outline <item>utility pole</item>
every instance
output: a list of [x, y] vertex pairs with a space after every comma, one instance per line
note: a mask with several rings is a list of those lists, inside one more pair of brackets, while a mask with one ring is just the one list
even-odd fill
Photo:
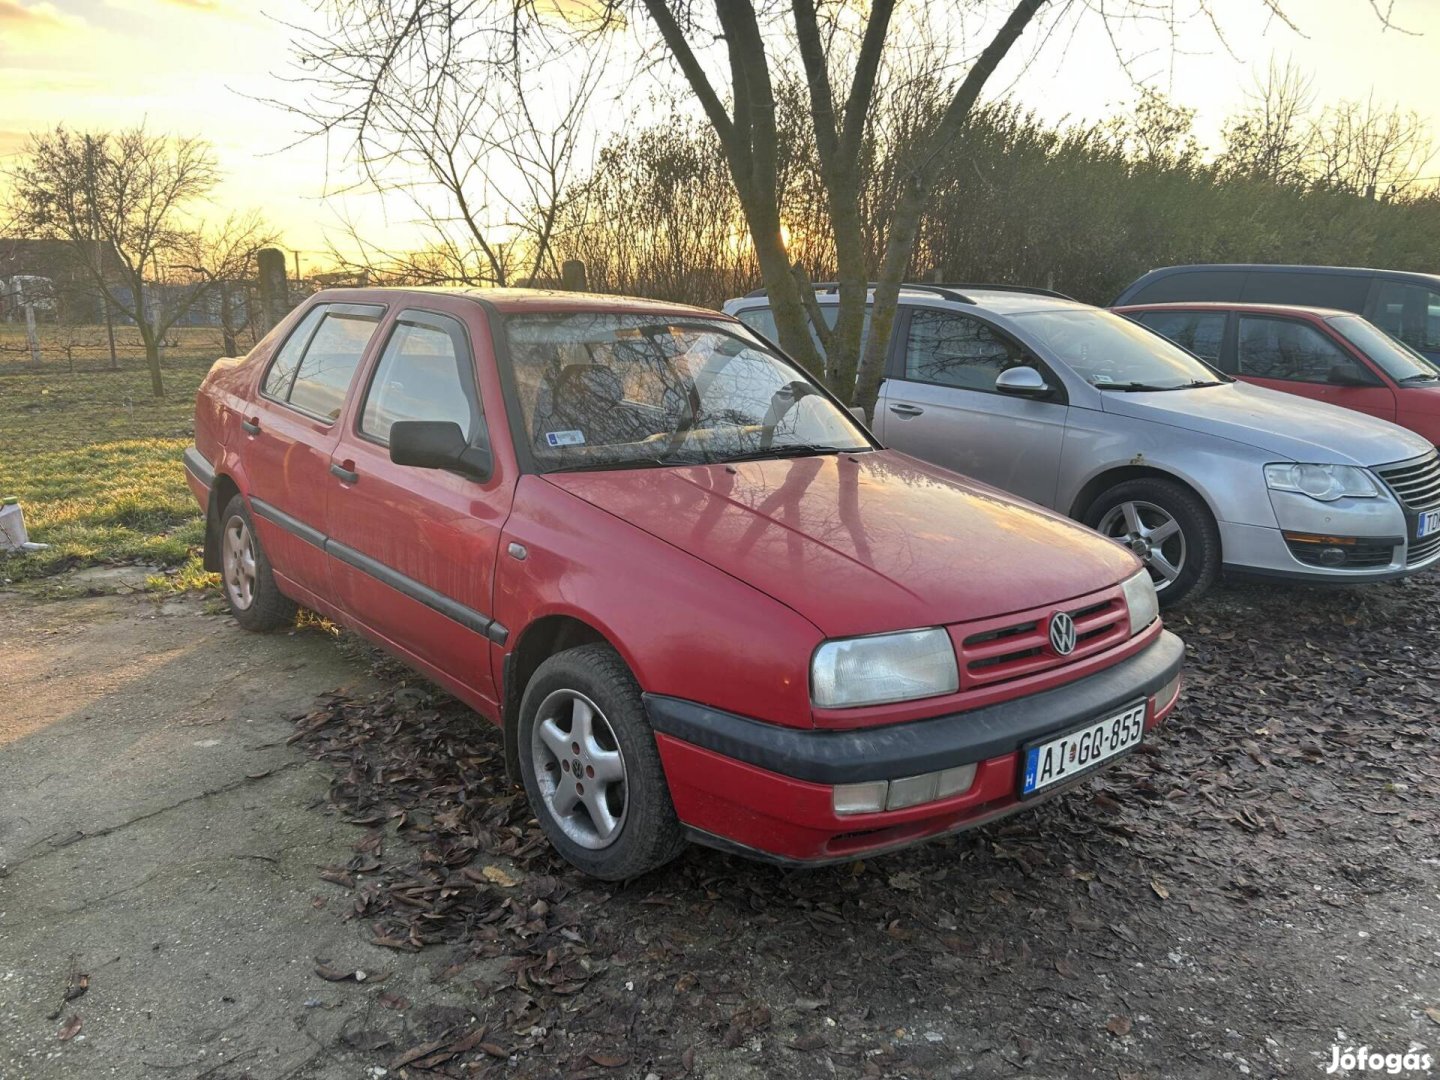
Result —
[[88, 134], [84, 136], [87, 184], [86, 193], [90, 222], [90, 233], [97, 277], [101, 284], [101, 297], [109, 349], [109, 365], [111, 370], [119, 370], [109, 290], [105, 280], [105, 260], [98, 234], [98, 216], [93, 136]]

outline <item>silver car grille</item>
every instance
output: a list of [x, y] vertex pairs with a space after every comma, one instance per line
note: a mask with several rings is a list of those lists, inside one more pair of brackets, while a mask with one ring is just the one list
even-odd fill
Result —
[[1375, 470], [1391, 489], [1404, 506], [1414, 511], [1424, 511], [1440, 508], [1440, 453], [1433, 451], [1423, 458], [1379, 467]]

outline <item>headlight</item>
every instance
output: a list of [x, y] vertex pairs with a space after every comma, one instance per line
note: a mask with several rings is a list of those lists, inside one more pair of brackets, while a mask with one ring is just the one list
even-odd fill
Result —
[[816, 650], [812, 663], [812, 700], [817, 707], [842, 708], [909, 700], [955, 692], [959, 686], [957, 662], [949, 635], [944, 629], [935, 628], [890, 634], [825, 642]]
[[1150, 625], [1159, 614], [1158, 597], [1148, 570], [1142, 570], [1122, 583], [1121, 587], [1129, 610], [1130, 633], [1132, 637]]
[[1295, 464], [1268, 464], [1264, 469], [1267, 486], [1273, 490], [1298, 492], [1322, 502], [1331, 502], [1343, 497], [1370, 498], [1379, 496], [1379, 489], [1366, 469], [1352, 466], [1293, 463]]

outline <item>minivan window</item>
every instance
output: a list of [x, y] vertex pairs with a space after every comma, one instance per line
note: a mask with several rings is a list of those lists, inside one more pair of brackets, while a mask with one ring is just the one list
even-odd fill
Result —
[[1440, 368], [1403, 343], [1387, 335], [1370, 322], [1358, 316], [1333, 316], [1327, 322], [1398, 383], [1415, 383], [1440, 381]]
[[988, 325], [975, 318], [932, 309], [916, 308], [911, 315], [905, 349], [904, 374], [905, 379], [963, 389], [993, 392], [997, 376], [1006, 369], [1023, 363], [1021, 350], [1014, 344], [1002, 338]]
[[1229, 380], [1173, 343], [1124, 317], [1108, 311], [1089, 309], [1038, 310], [1011, 316], [1017, 325], [1044, 344], [1051, 353], [1099, 390], [1171, 390], [1200, 385], [1211, 385]]
[[1371, 280], [1368, 275], [1309, 271], [1252, 270], [1248, 275], [1240, 299], [1247, 302], [1335, 308], [1357, 312], [1363, 309]]
[[1363, 369], [1337, 344], [1312, 325], [1294, 320], [1242, 314], [1239, 319], [1237, 350], [1237, 374], [1259, 378], [1316, 383], [1330, 383], [1332, 373], [1338, 370], [1351, 379], [1374, 380], [1373, 375]]
[[504, 324], [518, 409], [511, 412], [517, 442], [528, 446], [539, 470], [614, 469], [872, 449], [851, 416], [832, 402], [800, 368], [745, 336], [743, 329], [697, 320], [664, 321], [660, 316], [576, 313], [508, 317]]
[[391, 425], [400, 420], [451, 421], [460, 427], [469, 441], [475, 437], [478, 419], [472, 400], [471, 381], [465, 368], [472, 363], [463, 332], [441, 328], [451, 321], [441, 316], [429, 316], [436, 324], [407, 320], [403, 313], [398, 320], [372, 377], [361, 418], [361, 431], [388, 444]]
[[1224, 312], [1155, 311], [1138, 314], [1138, 319], [1145, 325], [1206, 360], [1215, 363], [1219, 362], [1227, 318]]
[[1388, 280], [1381, 280], [1371, 321], [1385, 331], [1415, 349], [1427, 352], [1440, 350], [1440, 294], [1423, 286]]
[[1244, 270], [1187, 270], [1163, 275], [1125, 298], [1125, 303], [1135, 304], [1146, 303], [1213, 301], [1237, 301], [1246, 276]]
[[358, 305], [328, 307], [323, 321], [316, 330], [298, 368], [288, 400], [295, 407], [316, 416], [333, 420], [339, 416], [352, 377], [378, 324], [381, 307], [363, 308]]

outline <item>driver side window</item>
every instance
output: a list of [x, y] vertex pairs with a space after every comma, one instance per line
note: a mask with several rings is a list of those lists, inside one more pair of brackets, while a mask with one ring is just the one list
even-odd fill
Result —
[[961, 389], [994, 392], [996, 379], [1001, 372], [1024, 363], [1020, 349], [1013, 343], [1001, 337], [987, 324], [971, 317], [938, 310], [918, 308], [911, 313], [904, 355], [904, 377], [908, 380], [929, 383]]

